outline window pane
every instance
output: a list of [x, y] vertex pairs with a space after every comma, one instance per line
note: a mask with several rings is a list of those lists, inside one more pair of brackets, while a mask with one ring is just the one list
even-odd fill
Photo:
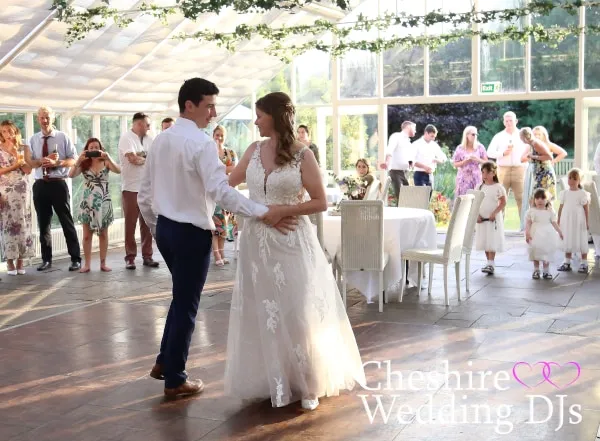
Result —
[[287, 66], [269, 81], [259, 88], [256, 93], [257, 98], [260, 98], [265, 95], [272, 92], [283, 92], [290, 95], [291, 85], [291, 66]]
[[25, 124], [26, 118], [26, 114], [22, 113], [0, 112], [0, 121], [8, 120], [13, 122], [19, 129], [21, 131], [22, 141], [25, 144], [29, 144], [29, 140], [26, 137]]
[[588, 164], [588, 169], [593, 172], [594, 169], [594, 158], [596, 149], [600, 146], [600, 107], [590, 107], [588, 110], [588, 146], [587, 150]]
[[297, 104], [323, 104], [331, 102], [331, 60], [329, 54], [321, 51], [313, 50], [302, 55], [295, 60]]
[[378, 148], [378, 118], [377, 114], [367, 114], [363, 115], [341, 115], [340, 120], [341, 142], [342, 155], [341, 160], [341, 170], [346, 171], [355, 171], [355, 164], [358, 159], [365, 158], [369, 160], [373, 172], [377, 170]]
[[[551, 48], [548, 44], [532, 41], [531, 79], [532, 89], [536, 91], [555, 90], [570, 90], [578, 88], [578, 63], [579, 37], [571, 36], [559, 43], [557, 48]], [[561, 9], [556, 9], [548, 16], [532, 16], [532, 25], [540, 24], [547, 28], [554, 26], [565, 27], [579, 24], [579, 14], [572, 15]]]
[[[377, 90], [377, 57], [375, 53], [361, 50], [351, 50], [345, 54], [339, 61], [340, 89], [339, 94], [340, 98], [363, 98], [376, 96]], [[347, 22], [354, 22], [361, 14], [366, 18], [377, 18], [378, 0], [367, 0], [354, 10], [344, 21]], [[345, 41], [375, 40], [378, 36], [377, 30], [373, 29], [369, 31], [353, 31], [345, 39]]]
[[[481, 71], [481, 82], [500, 82], [502, 92], [517, 92], [525, 90], [525, 46], [519, 42], [511, 41], [505, 41], [495, 44], [491, 44], [482, 40], [480, 53]], [[517, 8], [524, 7], [525, 0], [489, 0], [484, 2], [481, 9], [487, 10]], [[503, 31], [510, 23], [502, 22], [494, 22], [481, 25], [482, 31]], [[523, 19], [513, 23], [522, 29], [525, 20]]]
[[[119, 116], [100, 116], [100, 139], [104, 148], [111, 156], [115, 162], [119, 162], [118, 149], [118, 145], [121, 132]], [[109, 172], [109, 189], [112, 201], [114, 218], [123, 218], [121, 196], [121, 175]]]
[[[88, 115], [78, 115], [73, 117], [72, 124], [73, 131], [75, 135], [73, 141], [75, 144], [77, 152], [81, 153], [88, 139], [92, 137], [92, 116]], [[80, 175], [72, 180], [72, 212], [76, 220], [80, 204], [82, 200], [84, 188], [83, 177]]]
[[[239, 104], [225, 119], [220, 122], [220, 125], [224, 126], [227, 132], [225, 139], [225, 146], [235, 151], [239, 158], [241, 158], [245, 151], [252, 142], [252, 132], [253, 116], [250, 108]], [[209, 135], [212, 136], [212, 129]]]
[[[600, 35], [594, 34], [586, 34], [585, 39], [584, 74], [585, 81], [584, 81], [586, 89], [600, 89]], [[596, 8], [588, 7], [586, 9], [586, 23], [596, 25], [600, 24], [600, 9]]]
[[319, 150], [319, 160], [321, 168], [328, 170], [333, 170], [333, 145], [331, 119], [331, 107], [299, 107], [297, 110], [296, 120], [297, 126], [302, 124], [308, 126], [310, 135], [311, 142], [315, 144]]
[[[383, 96], [422, 96], [424, 92], [424, 51], [422, 47], [415, 47], [409, 48], [399, 47], [383, 52]], [[414, 15], [419, 16], [425, 14], [425, 2], [402, 0], [381, 0], [382, 14], [390, 13]], [[399, 26], [388, 29], [383, 35], [383, 39], [413, 35], [421, 35], [424, 31], [423, 27], [413, 28], [406, 28]]]
[[[430, 49], [429, 62], [429, 95], [446, 95], [471, 94], [471, 55], [472, 38], [464, 38], [434, 49]], [[440, 10], [444, 13], [452, 12], [456, 13], [469, 12], [472, 6], [470, 0], [427, 0], [428, 13]], [[451, 32], [455, 29], [464, 30], [469, 28], [470, 24], [465, 24], [456, 28], [449, 24], [441, 23], [427, 28], [428, 35], [439, 35]]]

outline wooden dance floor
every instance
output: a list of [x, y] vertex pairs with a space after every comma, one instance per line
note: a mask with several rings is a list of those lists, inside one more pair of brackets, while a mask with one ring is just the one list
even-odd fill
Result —
[[496, 440], [595, 441], [600, 423], [600, 274], [592, 261], [590, 275], [561, 274], [552, 281], [533, 281], [521, 238], [510, 240], [511, 250], [499, 257], [496, 275], [489, 278], [479, 272], [481, 261], [473, 261], [472, 291], [459, 303], [453, 287], [450, 308], [443, 307], [442, 270], [438, 268], [431, 297], [409, 288], [403, 304], [396, 303], [394, 291], [386, 294], [394, 299], [378, 314], [376, 304], [366, 304], [359, 292], [349, 294], [349, 313], [366, 367], [369, 390], [359, 387], [338, 397], [322, 399], [320, 407], [314, 412], [301, 410], [299, 403], [275, 410], [268, 401], [247, 403], [224, 395], [223, 380], [231, 292], [236, 262], [223, 269], [212, 267], [202, 299], [187, 368], [190, 378], [200, 378], [207, 384], [203, 395], [170, 401], [163, 398], [163, 383], [148, 377], [159, 345], [170, 298], [170, 275], [163, 263], [157, 271], [140, 266], [134, 271], [125, 271], [121, 249], [108, 253], [112, 273], [99, 273], [97, 259], [90, 274], [68, 273], [68, 261], [56, 261], [52, 270], [42, 274], [29, 267], [27, 276], [2, 276], [0, 283], [0, 441], [195, 441], [224, 440], [356, 441]]

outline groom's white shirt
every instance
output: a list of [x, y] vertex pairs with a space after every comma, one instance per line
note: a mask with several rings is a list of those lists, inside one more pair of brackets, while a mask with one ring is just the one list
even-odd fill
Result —
[[138, 195], [138, 203], [141, 214], [155, 236], [157, 217], [161, 215], [179, 223], [189, 223], [206, 230], [214, 230], [215, 226], [212, 217], [217, 203], [226, 210], [252, 217], [260, 217], [268, 211], [267, 207], [247, 199], [235, 189], [229, 186], [224, 164], [219, 159], [215, 142], [192, 121], [184, 118], [178, 118], [173, 127], [157, 136], [147, 156], [143, 179]]

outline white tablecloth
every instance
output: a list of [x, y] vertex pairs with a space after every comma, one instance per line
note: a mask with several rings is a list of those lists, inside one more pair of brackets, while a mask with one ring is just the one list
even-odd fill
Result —
[[[437, 247], [435, 219], [432, 212], [420, 209], [389, 207], [384, 207], [384, 249], [389, 255], [389, 260], [384, 272], [384, 289], [389, 290], [403, 280], [403, 270], [401, 262], [401, 251], [413, 248], [426, 248], [433, 249]], [[377, 287], [378, 281], [378, 275], [373, 272], [352, 272], [347, 276], [348, 284], [356, 288], [366, 296], [369, 302], [378, 297]], [[324, 213], [324, 241], [327, 251], [333, 256], [341, 249], [341, 216], [334, 216]], [[415, 284], [417, 277], [416, 264], [410, 267], [408, 278], [410, 283]]]
[[[329, 188], [326, 188], [326, 192], [328, 204], [336, 204], [341, 200], [341, 196], [342, 196], [339, 188], [338, 187], [332, 188], [327, 187]], [[248, 198], [249, 197], [249, 193], [248, 189], [239, 190], [239, 192], [243, 195]]]

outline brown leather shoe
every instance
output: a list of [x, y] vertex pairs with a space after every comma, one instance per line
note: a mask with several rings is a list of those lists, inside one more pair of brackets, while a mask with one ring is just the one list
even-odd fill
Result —
[[164, 376], [162, 372], [162, 366], [159, 364], [155, 364], [151, 370], [149, 375], [153, 378], [159, 380], [164, 380]]
[[201, 393], [204, 389], [204, 384], [201, 380], [190, 381], [188, 380], [179, 386], [175, 388], [164, 388], [164, 393], [166, 397], [173, 398], [179, 396], [187, 395], [191, 395]]
[[159, 267], [159, 262], [154, 261], [152, 258], [148, 258], [143, 260], [143, 265], [146, 266], [153, 268], [155, 268]]

